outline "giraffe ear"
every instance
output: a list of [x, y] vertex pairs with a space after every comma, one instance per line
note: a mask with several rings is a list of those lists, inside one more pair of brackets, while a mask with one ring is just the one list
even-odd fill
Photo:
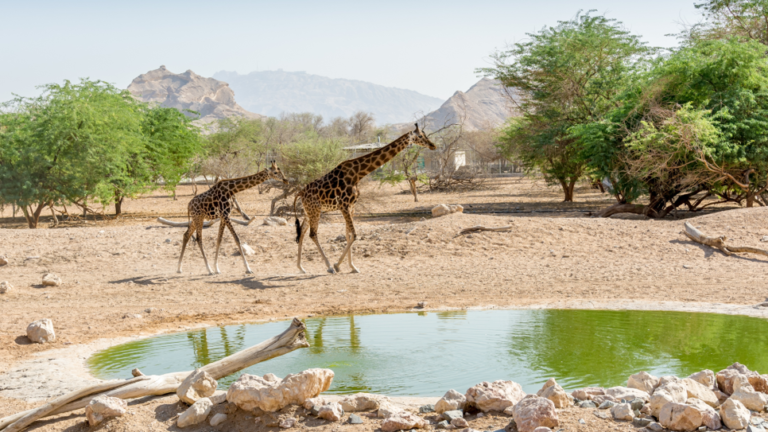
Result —
[[273, 168], [277, 168], [276, 165], [276, 164], [275, 160], [272, 160], [271, 163], [271, 167]]
[[418, 123], [415, 123], [415, 132], [419, 133], [417, 132], [419, 132], [419, 128]]

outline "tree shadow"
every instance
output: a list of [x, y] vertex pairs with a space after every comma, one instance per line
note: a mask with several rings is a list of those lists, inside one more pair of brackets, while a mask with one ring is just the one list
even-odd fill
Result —
[[694, 246], [698, 248], [704, 252], [706, 258], [710, 258], [716, 253], [717, 253], [727, 258], [733, 258], [758, 263], [766, 263], [767, 261], [763, 259], [755, 258], [739, 255], [735, 253], [730, 256], [726, 256], [720, 251], [712, 247], [708, 246], [689, 240], [671, 240], [670, 243], [675, 244], [690, 246]]

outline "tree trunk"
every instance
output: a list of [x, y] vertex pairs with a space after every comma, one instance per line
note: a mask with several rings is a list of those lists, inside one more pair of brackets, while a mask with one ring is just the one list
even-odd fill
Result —
[[750, 192], [747, 192], [746, 201], [746, 207], [749, 208], [754, 207], [755, 198], [755, 194]]
[[22, 210], [27, 221], [29, 229], [36, 229], [38, 225], [40, 215], [42, 211], [45, 207], [47, 203], [41, 203], [34, 212], [31, 212], [31, 208], [28, 209], [27, 206], [22, 206]]
[[55, 211], [52, 204], [48, 206], [50, 208], [53, 220], [53, 227], [57, 227], [59, 224], [59, 222], [55, 213]]
[[124, 198], [124, 196], [122, 196], [117, 193], [115, 195], [115, 215], [119, 217], [122, 213], [122, 205]]
[[414, 198], [414, 202], [418, 202], [418, 199], [416, 185], [416, 178], [411, 176], [408, 180], [410, 189], [412, 194]]
[[559, 181], [563, 190], [564, 194], [564, 198], [563, 202], [573, 202], [575, 185], [576, 180], [572, 180], [568, 182], [564, 179], [560, 179]]

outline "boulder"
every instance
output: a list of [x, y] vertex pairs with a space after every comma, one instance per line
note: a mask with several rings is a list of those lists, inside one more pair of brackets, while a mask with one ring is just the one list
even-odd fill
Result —
[[378, 410], [382, 399], [382, 397], [376, 395], [364, 393], [358, 393], [346, 397], [339, 401], [345, 413], [346, 412], [357, 412], [373, 410]]
[[313, 408], [315, 406], [319, 407], [327, 404], [331, 402], [330, 401], [323, 397], [319, 396], [317, 397], [309, 398], [304, 401], [302, 405], [305, 409], [309, 410]]
[[226, 398], [227, 392], [223, 390], [218, 390], [214, 392], [214, 394], [208, 397], [211, 401], [213, 405], [216, 405], [221, 404], [227, 402]]
[[630, 400], [638, 398], [643, 400], [647, 402], [650, 400], [650, 394], [640, 389], [617, 386], [605, 390], [607, 395], [611, 396], [617, 400], [625, 399]]
[[505, 381], [499, 380], [492, 383], [487, 382], [483, 382], [468, 389], [465, 395], [467, 404], [472, 404], [480, 410], [484, 412], [493, 411], [501, 412], [508, 407], [513, 406], [526, 396], [520, 385], [512, 381]]
[[659, 379], [656, 377], [644, 371], [631, 375], [628, 379], [627, 386], [628, 388], [637, 389], [645, 392], [649, 394], [653, 393], [654, 389], [659, 385]]
[[708, 404], [701, 400], [693, 398], [689, 398], [686, 402], [686, 404], [694, 407], [700, 411], [702, 415], [702, 424], [711, 430], [719, 430], [722, 426], [721, 418], [718, 412]]
[[719, 408], [721, 418], [724, 425], [730, 429], [738, 430], [746, 428], [749, 423], [750, 412], [740, 401], [729, 398]]
[[457, 418], [463, 418], [463, 412], [460, 410], [454, 410], [450, 411], [445, 411], [440, 417], [450, 422]]
[[96, 426], [106, 419], [112, 417], [116, 417], [124, 415], [127, 411], [127, 401], [118, 398], [101, 395], [91, 399], [85, 410], [86, 417], [91, 427], [92, 426]]
[[336, 402], [332, 402], [323, 406], [319, 408], [317, 417], [330, 421], [340, 421], [344, 413], [344, 411], [340, 403]]
[[701, 400], [710, 406], [715, 407], [719, 405], [718, 399], [711, 387], [689, 378], [682, 379], [682, 385], [686, 388], [687, 394], [687, 398], [693, 398]]
[[29, 324], [26, 330], [27, 336], [33, 343], [46, 343], [55, 341], [56, 337], [53, 325], [52, 320], [48, 319], [42, 319]]
[[596, 396], [606, 395], [605, 389], [598, 387], [586, 387], [586, 388], [575, 390], [571, 393], [572, 397], [573, 397], [582, 401], [591, 400]]
[[754, 391], [751, 386], [747, 387], [746, 386], [738, 389], [731, 395], [729, 399], [735, 400], [740, 402], [748, 409], [755, 411], [763, 411], [765, 407], [768, 403], [768, 399], [765, 394]]
[[532, 432], [537, 428], [542, 426], [552, 428], [559, 425], [558, 416], [553, 401], [533, 395], [529, 395], [524, 398], [515, 405], [512, 409], [512, 414], [517, 426], [518, 432]]
[[415, 415], [404, 411], [400, 411], [385, 418], [380, 427], [383, 432], [393, 432], [401, 430], [408, 430], [418, 428], [418, 429], [425, 428], [427, 425], [426, 421]]
[[288, 225], [288, 221], [284, 218], [280, 217], [271, 216], [267, 217], [263, 220], [263, 225], [272, 226], [284, 226]]
[[594, 402], [599, 405], [598, 406], [606, 402], [610, 402], [614, 403], [614, 404], [618, 402], [616, 399], [611, 396], [605, 395], [597, 395], [599, 396], [595, 396], [592, 398], [592, 402]]
[[611, 408], [611, 414], [615, 420], [626, 421], [631, 421], [634, 417], [634, 413], [630, 404], [628, 403], [621, 403], [616, 405]]
[[211, 426], [215, 427], [223, 423], [227, 420], [227, 415], [223, 413], [218, 413], [211, 417], [211, 419], [209, 423]]
[[1, 282], [0, 283], [0, 294], [4, 294], [13, 289], [13, 286], [7, 281], [3, 281]]
[[[762, 375], [755, 373], [751, 373], [753, 374], [748, 375], [748, 380], [750, 384], [754, 389], [755, 391], [768, 394], [768, 375]], [[0, 284], [0, 294], [2, 291], [2, 284]]]
[[656, 389], [650, 399], [650, 407], [651, 415], [659, 419], [660, 412], [664, 405], [671, 402], [678, 403], [683, 403], [688, 399], [687, 395], [687, 391], [683, 385], [679, 382], [668, 382], [667, 384]]
[[432, 209], [432, 217], [438, 217], [453, 213], [459, 212], [459, 213], [463, 212], [463, 207], [460, 205], [452, 205], [440, 204]]
[[197, 368], [192, 374], [191, 382], [185, 379], [185, 382], [190, 382], [190, 385], [182, 384], [177, 390], [177, 396], [184, 402], [190, 405], [194, 404], [197, 400], [211, 396], [216, 392], [217, 386], [217, 381], [209, 374], [207, 372]]
[[659, 419], [659, 423], [666, 428], [675, 431], [694, 431], [702, 425], [702, 413], [694, 407], [683, 403], [670, 402], [663, 406], [660, 412]]
[[47, 273], [49, 274], [44, 275], [42, 279], [42, 285], [45, 286], [59, 286], [63, 283], [62, 282], [61, 278], [57, 275], [52, 273]]
[[537, 394], [539, 396], [548, 399], [553, 402], [556, 408], [565, 408], [571, 406], [573, 402], [572, 397], [566, 393], [562, 387], [557, 384], [554, 378], [551, 378], [543, 387]]
[[377, 418], [387, 418], [404, 410], [388, 402], [382, 402], [377, 412]]
[[459, 409], [463, 409], [466, 403], [466, 399], [464, 395], [452, 389], [451, 388], [435, 405], [435, 412], [441, 414], [446, 411], [456, 410]]
[[177, 427], [182, 428], [201, 423], [206, 420], [213, 407], [212, 401], [208, 397], [203, 397], [194, 402], [188, 409], [181, 414], [177, 420]]
[[738, 362], [735, 362], [735, 363], [727, 367], [726, 369], [730, 370], [734, 370], [742, 374], [747, 375], [751, 373], [753, 371], [751, 371], [744, 365]]
[[287, 375], [284, 379], [278, 381], [270, 380], [254, 375], [244, 374], [231, 385], [227, 393], [227, 400], [236, 404], [239, 408], [248, 411], [258, 408], [266, 412], [273, 412], [291, 404], [303, 404], [307, 399], [315, 397], [330, 387], [334, 374], [331, 369], [309, 369], [300, 373]]
[[707, 369], [693, 374], [688, 377], [688, 378], [700, 383], [713, 390], [717, 390], [715, 375], [713, 371]]
[[734, 381], [741, 375], [737, 370], [727, 368], [727, 369], [722, 370], [716, 374], [716, 378], [717, 384], [720, 390], [730, 396], [734, 391], [733, 385]]

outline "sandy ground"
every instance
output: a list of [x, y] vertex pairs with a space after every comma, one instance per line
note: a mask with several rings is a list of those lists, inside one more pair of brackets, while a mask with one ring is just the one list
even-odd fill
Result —
[[[0, 417], [40, 403], [39, 399], [58, 394], [83, 379], [82, 361], [94, 350], [127, 338], [195, 327], [298, 316], [403, 311], [425, 300], [430, 308], [575, 306], [610, 307], [633, 304], [638, 308], [663, 308], [661, 301], [719, 312], [746, 313], [768, 296], [764, 277], [768, 259], [752, 256], [726, 256], [684, 238], [681, 219], [655, 221], [634, 217], [619, 219], [592, 219], [585, 214], [612, 204], [608, 197], [582, 187], [575, 204], [561, 204], [559, 192], [527, 179], [503, 179], [474, 192], [422, 195], [418, 204], [397, 188], [366, 186], [360, 205], [354, 256], [362, 274], [350, 274], [345, 262], [342, 274], [328, 275], [313, 243], [305, 244], [305, 276], [297, 273], [293, 226], [237, 226], [241, 238], [258, 252], [248, 259], [255, 274], [247, 276], [230, 235], [225, 235], [219, 275], [208, 276], [198, 249], [188, 246], [183, 274], [175, 273], [183, 229], [162, 226], [153, 221], [158, 216], [186, 219], [186, 204], [191, 196], [191, 187], [180, 187], [175, 201], [162, 193], [126, 203], [122, 219], [98, 217], [62, 223], [57, 229], [0, 229], [0, 254], [8, 256], [10, 264], [0, 268], [0, 281], [7, 280], [15, 287], [0, 298]], [[768, 209], [760, 208], [711, 213], [690, 220], [708, 235], [726, 235], [733, 244], [766, 248], [760, 239], [768, 234]], [[106, 424], [109, 430], [173, 430], [173, 419], [180, 409], [175, 396], [132, 404], [133, 414]], [[619, 430], [633, 427], [602, 420], [579, 409], [564, 411], [565, 430]], [[318, 230], [325, 252], [336, 261], [345, 243], [335, 239], [345, 230], [339, 216], [330, 215]], [[28, 322], [51, 317], [57, 330], [57, 342], [45, 345], [31, 344], [24, 334]], [[274, 192], [259, 195], [254, 189], [238, 197], [248, 214], [265, 215]], [[85, 430], [82, 415], [41, 424], [33, 430]], [[463, 204], [469, 213], [433, 219], [424, 213], [437, 203]], [[476, 225], [512, 226], [511, 231], [457, 236], [459, 229]], [[471, 427], [481, 430], [503, 427], [509, 420], [502, 416], [472, 420]], [[325, 425], [309, 419], [305, 426], [331, 431], [341, 429], [374, 430], [379, 422], [369, 422], [363, 427]], [[65, 283], [60, 287], [41, 287], [41, 277], [48, 272], [58, 273]], [[223, 430], [252, 429], [254, 419], [239, 418]], [[22, 219], [11, 220], [7, 207], [0, 220], [4, 228], [23, 228]], [[204, 231], [204, 242], [210, 260], [213, 256], [215, 230]], [[34, 364], [61, 371], [44, 375], [27, 370]], [[12, 394], [34, 387], [18, 400]]]

